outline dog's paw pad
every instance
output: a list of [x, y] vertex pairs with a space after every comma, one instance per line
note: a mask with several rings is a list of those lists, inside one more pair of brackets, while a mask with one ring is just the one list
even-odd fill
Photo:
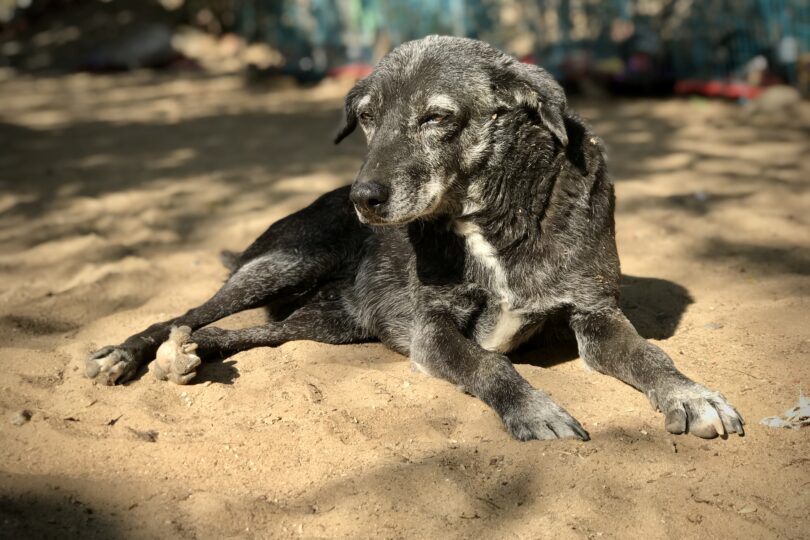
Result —
[[189, 383], [195, 376], [197, 367], [201, 364], [201, 360], [195, 353], [198, 345], [191, 341], [191, 329], [186, 326], [172, 328], [169, 338], [157, 350], [155, 360], [152, 365], [153, 374], [160, 380], [168, 380], [176, 384], [184, 385]]
[[525, 441], [535, 439], [542, 440], [568, 438], [573, 438], [587, 441], [590, 437], [579, 422], [542, 392], [535, 390], [503, 416], [503, 420], [507, 429], [514, 438]]
[[675, 434], [690, 433], [701, 438], [710, 439], [719, 436], [723, 437], [735, 433], [744, 435], [744, 420], [736, 410], [720, 393], [712, 391], [698, 384], [694, 384], [684, 388], [680, 388], [670, 393], [669, 399], [665, 400], [666, 405], [661, 409], [665, 414], [665, 428], [671, 433]]
[[107, 346], [90, 354], [85, 362], [85, 375], [89, 378], [94, 379], [102, 384], [111, 385], [124, 382], [134, 374], [137, 366], [133, 354], [129, 351], [111, 346]]

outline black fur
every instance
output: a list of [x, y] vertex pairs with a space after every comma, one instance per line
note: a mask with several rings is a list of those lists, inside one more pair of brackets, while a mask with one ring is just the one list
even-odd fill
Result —
[[[620, 271], [614, 236], [614, 196], [601, 143], [581, 119], [568, 110], [562, 88], [542, 69], [521, 63], [483, 43], [467, 39], [434, 36], [400, 46], [381, 61], [371, 76], [359, 82], [346, 98], [345, 121], [336, 143], [360, 126], [368, 138], [368, 154], [353, 185], [322, 196], [309, 207], [274, 224], [243, 253], [225, 256], [233, 275], [210, 301], [171, 321], [156, 324], [115, 347], [107, 347], [89, 356], [86, 373], [110, 384], [127, 380], [141, 365], [153, 359], [160, 344], [168, 339], [169, 356], [158, 355], [157, 375], [183, 384], [192, 378], [200, 359], [218, 359], [249, 348], [304, 338], [339, 344], [375, 339], [410, 357], [421, 370], [445, 379], [480, 397], [499, 414], [510, 433], [521, 440], [589, 436], [575, 419], [521, 377], [504, 354], [539, 331], [550, 316], [566, 315], [575, 333], [583, 359], [594, 369], [617, 377], [643, 391], [666, 416], [666, 429], [709, 437], [743, 431], [741, 418], [723, 397], [681, 375], [664, 352], [641, 338], [618, 308]], [[267, 305], [271, 321], [260, 327], [235, 331], [203, 327], [234, 312]], [[188, 326], [193, 335], [171, 334], [172, 327]]]

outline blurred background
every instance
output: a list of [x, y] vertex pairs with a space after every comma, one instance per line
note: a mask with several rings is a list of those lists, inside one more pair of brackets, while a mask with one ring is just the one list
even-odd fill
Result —
[[305, 84], [340, 74], [362, 75], [393, 46], [431, 33], [481, 38], [528, 62], [542, 64], [572, 91], [601, 89], [614, 93], [642, 95], [693, 94], [739, 99], [755, 98], [766, 87], [781, 84], [810, 92], [810, 0], [256, 0], [0, 0], [0, 65], [24, 71], [111, 71], [143, 68], [229, 70], [243, 69], [251, 79], [285, 75]]

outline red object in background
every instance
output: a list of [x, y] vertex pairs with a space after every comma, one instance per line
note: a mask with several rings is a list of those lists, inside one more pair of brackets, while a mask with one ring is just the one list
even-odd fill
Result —
[[373, 66], [365, 63], [351, 63], [331, 69], [328, 73], [328, 76], [333, 77], [349, 77], [357, 79], [361, 79], [366, 77], [371, 74], [373, 70]]
[[708, 81], [691, 79], [677, 81], [675, 85], [675, 93], [680, 95], [697, 94], [709, 97], [720, 97], [730, 99], [754, 99], [762, 93], [764, 88], [747, 84], [742, 82], [714, 80]]

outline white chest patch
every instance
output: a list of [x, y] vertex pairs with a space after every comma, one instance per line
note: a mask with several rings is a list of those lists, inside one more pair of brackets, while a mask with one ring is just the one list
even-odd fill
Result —
[[513, 309], [514, 301], [514, 295], [509, 287], [505, 270], [497, 256], [495, 248], [485, 239], [477, 225], [462, 221], [455, 221], [455, 231], [465, 239], [468, 251], [481, 265], [489, 271], [492, 290], [500, 300], [500, 312], [494, 326], [484, 335], [477, 336], [478, 342], [484, 349], [500, 352], [505, 352], [509, 350], [514, 337], [523, 325], [524, 321], [522, 315]]

